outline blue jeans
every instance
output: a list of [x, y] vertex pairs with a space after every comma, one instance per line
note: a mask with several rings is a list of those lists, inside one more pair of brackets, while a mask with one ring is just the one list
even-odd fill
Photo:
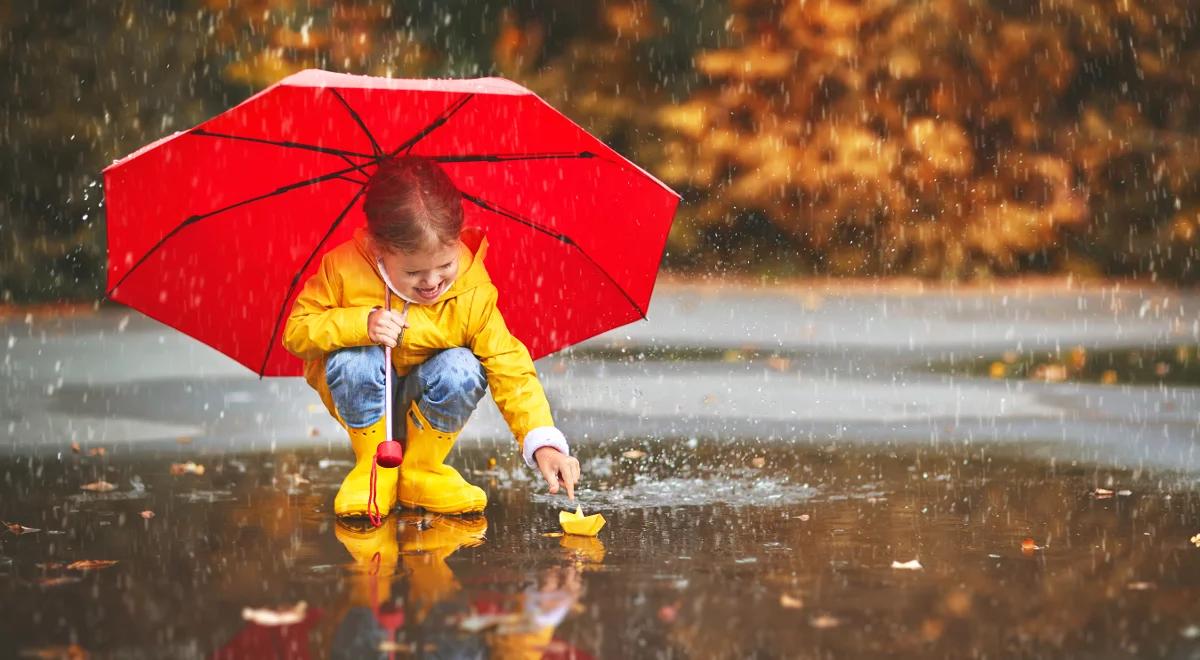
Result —
[[[415, 400], [422, 414], [439, 431], [451, 433], [461, 430], [482, 397], [487, 385], [484, 370], [475, 355], [468, 348], [454, 348], [441, 351], [400, 379], [393, 368], [393, 438], [400, 440], [406, 436], [406, 416], [410, 402]], [[370, 426], [382, 418], [385, 409], [384, 400], [385, 381], [383, 348], [379, 346], [345, 347], [330, 353], [326, 360], [326, 381], [339, 414], [349, 427], [360, 428]]]

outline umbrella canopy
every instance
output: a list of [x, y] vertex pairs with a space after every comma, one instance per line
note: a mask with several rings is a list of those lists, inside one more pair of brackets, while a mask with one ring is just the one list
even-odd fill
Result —
[[467, 225], [483, 228], [489, 238], [488, 269], [500, 293], [499, 306], [510, 329], [537, 358], [645, 316], [679, 195], [583, 130], [524, 87], [505, 79], [423, 80], [391, 79], [306, 70], [288, 77], [199, 126], [156, 141], [104, 169], [108, 241], [108, 295], [219, 350], [262, 376], [301, 375], [302, 363], [283, 348], [280, 339], [291, 303], [326, 251], [348, 239], [366, 221], [361, 205], [365, 184], [382, 158], [406, 153], [435, 159], [462, 191]]

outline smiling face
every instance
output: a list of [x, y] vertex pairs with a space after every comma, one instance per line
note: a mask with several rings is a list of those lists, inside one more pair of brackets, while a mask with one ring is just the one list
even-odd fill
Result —
[[382, 249], [376, 244], [376, 253], [381, 259], [388, 277], [399, 293], [419, 303], [433, 303], [449, 288], [458, 275], [459, 265], [459, 246], [457, 242], [446, 244], [435, 241], [428, 243], [426, 247], [415, 252]]

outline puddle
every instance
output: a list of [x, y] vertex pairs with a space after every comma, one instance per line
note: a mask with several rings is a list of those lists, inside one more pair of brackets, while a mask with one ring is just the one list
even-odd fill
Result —
[[[1200, 549], [1189, 540], [1200, 531], [1200, 501], [1192, 481], [1179, 475], [1059, 466], [960, 449], [821, 449], [808, 444], [733, 446], [701, 441], [625, 439], [578, 447], [587, 479], [579, 493], [585, 512], [602, 512], [609, 522], [597, 538], [554, 535], [565, 498], [542, 494], [532, 472], [476, 447], [454, 453], [462, 470], [490, 493], [485, 517], [464, 518], [396, 512], [379, 531], [336, 524], [329, 509], [347, 455], [324, 450], [203, 458], [204, 474], [170, 474], [179, 453], [123, 460], [72, 455], [31, 465], [29, 458], [0, 462], [0, 519], [43, 530], [17, 536], [0, 528], [0, 644], [25, 654], [74, 645], [101, 657], [262, 657], [263, 653], [357, 658], [412, 654], [446, 657], [783, 657], [812, 656], [1000, 657], [1057, 655], [1186, 656], [1200, 645]], [[78, 495], [99, 474], [119, 489], [111, 493]]]

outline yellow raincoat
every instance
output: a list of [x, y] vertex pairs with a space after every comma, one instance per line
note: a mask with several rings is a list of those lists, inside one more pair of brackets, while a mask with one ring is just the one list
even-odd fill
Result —
[[[400, 346], [392, 351], [393, 364], [400, 377], [445, 348], [469, 347], [483, 365], [491, 394], [513, 434], [523, 446], [527, 434], [534, 429], [553, 426], [550, 408], [527, 348], [509, 332], [496, 306], [498, 293], [483, 265], [488, 243], [480, 232], [469, 229], [463, 232], [458, 277], [434, 304], [410, 304]], [[385, 286], [366, 242], [366, 229], [359, 228], [351, 239], [326, 253], [316, 273], [306, 282], [293, 307], [284, 332], [283, 343], [287, 350], [305, 361], [305, 379], [317, 391], [330, 414], [339, 418], [325, 378], [325, 357], [331, 351], [345, 347], [374, 345], [367, 333], [368, 314], [376, 307], [383, 307]]]

